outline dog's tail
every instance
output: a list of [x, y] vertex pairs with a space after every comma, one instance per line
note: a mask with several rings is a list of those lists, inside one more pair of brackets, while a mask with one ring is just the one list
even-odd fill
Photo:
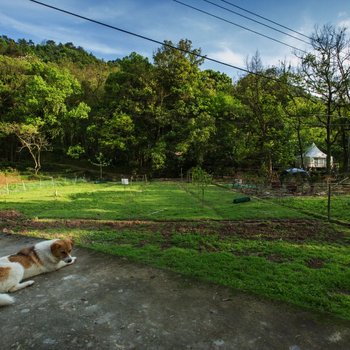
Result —
[[7, 294], [0, 294], [0, 306], [4, 306], [9, 305], [14, 303], [14, 298], [13, 298]]

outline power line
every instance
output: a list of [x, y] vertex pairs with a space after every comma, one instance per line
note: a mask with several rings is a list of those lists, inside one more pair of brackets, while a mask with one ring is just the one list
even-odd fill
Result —
[[208, 12], [206, 11], [193, 6], [182, 2], [178, 0], [173, 0], [173, 1], [182, 5], [189, 8], [220, 20], [238, 27], [263, 37], [289, 47], [302, 52], [307, 53], [306, 51], [293, 46], [274, 38], [243, 26], [226, 19]]
[[283, 31], [271, 26], [259, 21], [252, 18], [239, 13], [239, 12], [234, 11], [229, 9], [228, 8], [217, 4], [211, 1], [207, 0], [201, 0], [212, 5], [225, 10], [229, 12], [237, 15], [244, 18], [273, 30], [288, 36], [304, 43], [311, 45], [310, 43], [302, 39]]
[[243, 11], [251, 14], [257, 17], [265, 20], [269, 22], [279, 26], [290, 31], [295, 33], [306, 38], [310, 40], [312, 40], [312, 38], [304, 34], [286, 26], [279, 23], [275, 21], [269, 19], [258, 14], [243, 8], [228, 1], [224, 0], [219, 0], [231, 6], [239, 9]]
[[218, 60], [198, 53], [177, 47], [168, 43], [147, 37], [143, 35], [139, 34], [117, 27], [83, 16], [51, 5], [35, 0], [29, 0], [29, 1], [54, 10], [97, 24], [111, 29], [119, 31], [123, 33], [137, 37], [141, 39], [149, 41], [181, 52], [196, 56], [197, 57], [222, 65], [250, 74], [274, 81], [281, 84], [293, 87], [297, 87], [291, 84], [272, 77], [267, 76], [261, 73], [251, 71], [247, 69], [240, 67], [224, 62]]
[[193, 55], [200, 58], [233, 68], [244, 72], [253, 74], [268, 78], [270, 78], [261, 74], [253, 72], [249, 70], [217, 60], [201, 54], [174, 46], [170, 44], [154, 39], [147, 37], [143, 35], [139, 34], [117, 27], [77, 14], [48, 4], [35, 0], [28, 0], [30, 1], [48, 8], [79, 18], [83, 19], [87, 21], [119, 31], [139, 38], [145, 40], [167, 47], [186, 53]]

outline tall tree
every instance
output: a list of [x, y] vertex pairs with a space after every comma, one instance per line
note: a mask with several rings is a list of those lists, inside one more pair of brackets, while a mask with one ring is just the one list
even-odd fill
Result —
[[205, 80], [203, 80], [199, 67], [203, 62], [203, 58], [198, 57], [201, 51], [200, 49], [193, 49], [191, 40], [182, 39], [176, 45], [171, 42], [166, 41], [164, 46], [158, 49], [154, 55], [154, 62], [157, 82], [158, 112], [156, 117], [159, 125], [158, 136], [159, 141], [167, 145], [163, 148], [165, 156], [169, 162], [176, 163], [176, 154], [181, 154], [188, 162], [188, 167], [202, 164], [211, 135], [215, 132], [215, 121], [213, 117], [209, 112], [209, 108], [208, 91]]
[[337, 28], [331, 25], [325, 25], [320, 28], [316, 27], [314, 33], [311, 38], [311, 43], [313, 47], [314, 51], [300, 56], [301, 64], [301, 73], [304, 79], [305, 88], [314, 96], [315, 101], [320, 98], [324, 105], [324, 114], [317, 116], [318, 120], [324, 127], [326, 131], [326, 138], [325, 142], [327, 151], [327, 170], [330, 174], [331, 167], [332, 146], [336, 141], [340, 131], [335, 124], [340, 122], [337, 115], [340, 105], [344, 101], [344, 97], [348, 96], [346, 91], [349, 91], [349, 78], [350, 74], [349, 53], [349, 41], [346, 35], [346, 28]]
[[27, 73], [31, 64], [25, 60], [17, 59], [0, 55], [0, 130], [2, 128], [2, 137], [0, 137], [0, 148], [2, 149], [1, 156], [5, 159], [12, 162], [16, 161], [16, 152], [19, 142], [15, 135], [13, 133], [9, 133], [9, 129], [6, 127], [7, 123], [19, 122], [18, 114], [20, 113], [19, 108], [23, 108], [21, 101], [21, 97], [24, 93], [26, 83], [28, 79]]
[[[44, 63], [34, 57], [30, 56], [23, 58], [8, 58], [0, 57], [0, 70], [5, 72], [16, 70], [17, 74], [10, 73], [1, 76], [0, 93], [0, 104], [4, 106], [0, 113], [0, 121], [7, 131], [13, 131], [13, 134], [17, 136], [22, 146], [25, 139], [30, 139], [31, 143], [45, 145], [54, 141], [60, 142], [65, 134], [73, 133], [71, 120], [87, 118], [89, 108], [84, 102], [70, 101], [72, 97], [80, 92], [80, 87], [77, 81], [67, 70], [59, 69], [56, 65]], [[10, 125], [13, 124], [20, 125], [17, 129], [6, 128], [6, 124]], [[25, 138], [21, 137], [25, 134]], [[29, 150], [27, 146], [24, 147]]]
[[238, 166], [247, 150], [245, 146], [245, 133], [242, 133], [239, 123], [241, 116], [245, 115], [245, 106], [236, 98], [232, 80], [226, 74], [209, 70], [207, 70], [201, 73], [202, 86], [203, 84], [202, 92], [205, 93], [209, 114], [215, 119], [215, 127], [214, 131], [211, 135], [206, 149], [207, 153], [206, 160], [204, 165], [213, 169], [212, 171], [224, 173], [228, 170]]
[[325, 136], [324, 128], [320, 126], [316, 117], [324, 111], [322, 103], [317, 103], [306, 96], [293, 96], [288, 103], [285, 108], [290, 124], [294, 131], [294, 135], [293, 137], [297, 142], [297, 148], [300, 161], [300, 165], [303, 169], [305, 167], [303, 155], [306, 148], [314, 142], [323, 144]]
[[241, 127], [248, 134], [247, 145], [250, 150], [249, 158], [255, 162], [251, 166], [258, 166], [261, 172], [271, 179], [274, 167], [282, 167], [293, 161], [295, 145], [293, 144], [292, 133], [292, 129], [285, 117], [285, 107], [288, 102], [288, 95], [285, 90], [289, 87], [284, 83], [283, 76], [284, 72], [275, 67], [264, 69], [258, 51], [247, 64], [248, 69], [253, 73], [244, 76], [237, 84], [237, 96], [247, 108], [247, 113], [240, 119]]
[[44, 134], [40, 132], [39, 128], [33, 125], [19, 124], [13, 123], [15, 124], [7, 124], [6, 127], [8, 132], [13, 134], [17, 136], [21, 144], [19, 151], [20, 152], [24, 149], [28, 151], [31, 157], [34, 162], [34, 171], [36, 176], [41, 168], [41, 159], [42, 151], [48, 150], [49, 144]]
[[118, 151], [119, 160], [129, 161], [132, 163], [137, 162], [133, 166], [142, 168], [147, 161], [149, 150], [153, 148], [157, 134], [157, 127], [155, 121], [155, 84], [152, 65], [147, 58], [135, 53], [133, 53], [115, 63], [118, 69], [110, 74], [107, 79], [105, 86], [105, 93], [103, 102], [104, 106], [97, 111], [94, 123], [90, 129], [96, 141], [111, 158], [117, 161], [116, 155]]

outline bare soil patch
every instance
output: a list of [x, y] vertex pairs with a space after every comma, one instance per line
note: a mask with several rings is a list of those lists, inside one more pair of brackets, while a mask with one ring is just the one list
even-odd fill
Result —
[[181, 222], [171, 223], [162, 223], [161, 231], [163, 235], [170, 235], [174, 232], [186, 234], [186, 233], [203, 234], [219, 234], [222, 239], [224, 239], [232, 236], [236, 236], [247, 239], [284, 240], [303, 243], [302, 242], [308, 240], [319, 240], [333, 242], [345, 239], [343, 232], [337, 230], [332, 226], [325, 222], [317, 220], [293, 220], [289, 219], [287, 220], [251, 221], [232, 221], [188, 223]]
[[0, 219], [5, 221], [18, 220], [23, 220], [24, 218], [22, 214], [18, 211], [14, 210], [3, 210], [5, 211], [0, 211]]
[[317, 258], [312, 258], [306, 262], [306, 264], [309, 268], [318, 269], [323, 268], [325, 264], [325, 261], [323, 259]]
[[[64, 220], [30, 219], [23, 216], [20, 212], [13, 210], [4, 210], [0, 212], [0, 230], [4, 232], [14, 229], [20, 231], [31, 229], [40, 230], [60, 228], [75, 229], [102, 230], [122, 230], [127, 229], [144, 230], [158, 232], [162, 234], [166, 241], [170, 240], [171, 236], [175, 233], [179, 234], [201, 234], [208, 235], [213, 234], [218, 235], [223, 239], [231, 237], [238, 237], [246, 239], [285, 240], [300, 243], [310, 240], [333, 242], [343, 241], [345, 237], [344, 233], [334, 227], [323, 221], [315, 220], [298, 219], [259, 221], [195, 221], [191, 222], [165, 221], [160, 222], [152, 221], [125, 221], [121, 220], [115, 221], [75, 219]], [[271, 260], [279, 260], [275, 257], [271, 257]], [[166, 248], [166, 242], [163, 247]]]
[[20, 183], [22, 181], [19, 175], [15, 174], [8, 174], [0, 173], [0, 186], [2, 186], [13, 183]]

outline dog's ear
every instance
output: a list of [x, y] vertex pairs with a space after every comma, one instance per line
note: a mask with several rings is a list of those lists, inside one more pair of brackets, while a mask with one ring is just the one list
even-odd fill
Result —
[[69, 237], [65, 240], [68, 241], [71, 245], [73, 247], [75, 243], [73, 238], [71, 237]]
[[51, 248], [51, 252], [54, 256], [58, 257], [60, 256], [59, 251], [62, 247], [62, 245], [57, 241], [52, 244], [50, 248]]

